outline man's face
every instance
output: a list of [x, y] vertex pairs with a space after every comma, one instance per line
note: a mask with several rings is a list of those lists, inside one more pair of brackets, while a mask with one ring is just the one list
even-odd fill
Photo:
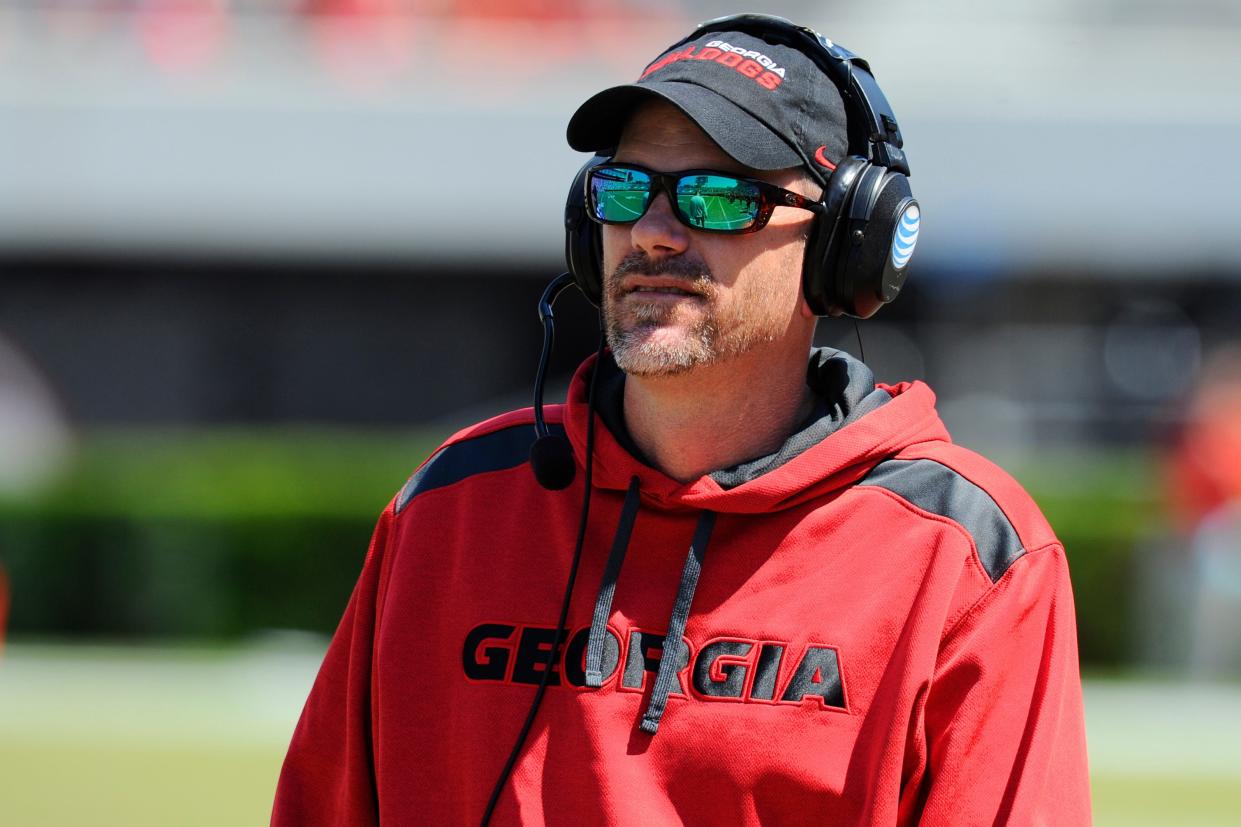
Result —
[[[777, 206], [767, 226], [755, 233], [730, 236], [693, 230], [678, 221], [665, 194], [655, 197], [644, 216], [632, 225], [602, 225], [604, 281], [603, 304], [609, 344], [618, 365], [629, 375], [669, 376], [741, 355], [759, 344], [775, 342], [814, 318], [800, 296], [803, 250], [813, 216], [802, 210]], [[761, 179], [812, 198], [820, 197], [820, 189], [797, 169], [763, 173], [742, 166], [721, 150], [700, 128], [669, 103], [654, 101], [638, 107], [624, 131], [614, 160], [668, 172], [692, 169], [714, 169]]]

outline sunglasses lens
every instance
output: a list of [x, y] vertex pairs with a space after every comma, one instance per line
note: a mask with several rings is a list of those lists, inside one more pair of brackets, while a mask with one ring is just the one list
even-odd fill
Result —
[[752, 182], [728, 176], [705, 174], [696, 174], [680, 178], [677, 187], [677, 201], [678, 209], [691, 226], [709, 230], [727, 232], [744, 230], [753, 225], [760, 210], [761, 200], [757, 185]]
[[596, 219], [606, 223], [629, 223], [638, 220], [644, 213], [650, 198], [652, 181], [649, 175], [639, 170], [615, 167], [594, 170], [589, 176], [590, 206]]

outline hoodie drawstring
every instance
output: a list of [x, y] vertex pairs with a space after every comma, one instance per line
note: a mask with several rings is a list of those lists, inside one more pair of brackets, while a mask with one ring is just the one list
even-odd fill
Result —
[[[664, 641], [663, 651], [651, 696], [639, 726], [645, 732], [653, 734], [657, 731], [679, 671], [678, 655], [700, 575], [706, 550], [716, 519], [715, 512], [705, 511], [699, 517], [682, 573]], [[602, 666], [607, 623], [610, 617], [618, 579], [627, 551], [640, 503], [639, 479], [636, 475], [631, 478], [596, 600], [586, 649], [585, 682], [587, 687], [599, 688], [603, 681]]]
[[716, 517], [715, 512], [705, 511], [700, 516], [686, 560], [664, 642], [663, 651], [652, 695], [640, 725], [642, 730], [653, 735], [657, 730], [678, 670], [676, 652], [678, 652], [688, 618], [706, 550]]
[[602, 685], [602, 663], [606, 625], [610, 616], [612, 603], [619, 574], [626, 553], [640, 501], [639, 478], [635, 475], [631, 480], [624, 502], [620, 519], [603, 575], [596, 601], [588, 641], [585, 674], [586, 687], [597, 688]]

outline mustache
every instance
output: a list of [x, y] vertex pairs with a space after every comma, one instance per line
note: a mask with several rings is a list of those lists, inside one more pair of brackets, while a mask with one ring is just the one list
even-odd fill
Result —
[[643, 250], [635, 250], [624, 257], [611, 274], [611, 281], [616, 282], [629, 275], [637, 274], [651, 276], [671, 276], [684, 279], [700, 289], [706, 289], [715, 281], [709, 268], [703, 261], [677, 256], [652, 260]]

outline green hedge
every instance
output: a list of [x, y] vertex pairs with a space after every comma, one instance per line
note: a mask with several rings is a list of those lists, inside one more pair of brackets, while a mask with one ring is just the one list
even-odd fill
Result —
[[1138, 549], [1143, 542], [1166, 533], [1166, 521], [1159, 495], [1154, 459], [1146, 455], [1121, 455], [1096, 453], [1069, 457], [1048, 457], [1012, 470], [1038, 502], [1066, 549], [1073, 583], [1081, 660], [1093, 666], [1129, 664], [1135, 655], [1134, 621], [1137, 608], [1135, 601], [1139, 590]]
[[[13, 595], [9, 630], [13, 635], [229, 639], [272, 628], [330, 632], [338, 620], [361, 565], [376, 516], [406, 478], [443, 437], [443, 433], [370, 433], [284, 429], [277, 431], [98, 432], [82, 438], [73, 468], [53, 488], [27, 498], [0, 500], [0, 560], [9, 570]], [[1130, 657], [1134, 580], [1133, 552], [1139, 541], [1160, 528], [1149, 460], [1140, 457], [1097, 455], [1024, 466], [1016, 474], [1037, 498], [1068, 549], [1076, 593], [1082, 659], [1093, 665], [1124, 663]]]
[[291, 628], [328, 632], [334, 627], [360, 569], [376, 517], [412, 471], [436, 446], [444, 434], [374, 433], [282, 429], [278, 431], [152, 431], [95, 433], [81, 439], [73, 467], [53, 488], [25, 498], [0, 500], [0, 560], [9, 570], [12, 592], [10, 631], [16, 635], [231, 638], [262, 629]]

